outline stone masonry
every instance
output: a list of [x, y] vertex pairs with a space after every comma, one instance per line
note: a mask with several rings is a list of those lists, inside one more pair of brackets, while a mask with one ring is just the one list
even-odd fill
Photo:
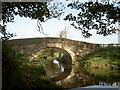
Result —
[[70, 56], [70, 57], [72, 60], [72, 62], [79, 60], [86, 55], [90, 53], [95, 51], [95, 50], [99, 48], [99, 44], [94, 44], [85, 42], [72, 40], [68, 39], [60, 38], [54, 38], [48, 37], [46, 38], [33, 38], [19, 39], [9, 40], [8, 42], [10, 46], [11, 47], [16, 50], [25, 55], [26, 56], [30, 57], [34, 54], [40, 50], [44, 48], [53, 47], [53, 48], [57, 48], [63, 52], [67, 54], [66, 55]]

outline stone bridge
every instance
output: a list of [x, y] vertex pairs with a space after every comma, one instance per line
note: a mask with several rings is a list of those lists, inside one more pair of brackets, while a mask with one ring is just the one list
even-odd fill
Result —
[[19, 39], [9, 40], [8, 42], [10, 46], [11, 47], [16, 50], [25, 55], [26, 56], [30, 57], [40, 50], [44, 48], [50, 48], [48, 47], [57, 48], [70, 57], [68, 58], [66, 59], [71, 59], [72, 61], [73, 62], [79, 60], [86, 55], [90, 53], [95, 51], [95, 50], [99, 48], [99, 45], [98, 44], [94, 44], [85, 42], [72, 40], [68, 39], [60, 38], [52, 38], [48, 37], [50, 38], [46, 37], [48, 38], [33, 38]]

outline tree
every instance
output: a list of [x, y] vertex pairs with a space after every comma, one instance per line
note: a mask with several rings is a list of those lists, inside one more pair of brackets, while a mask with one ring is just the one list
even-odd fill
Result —
[[90, 30], [94, 29], [96, 30], [96, 34], [102, 35], [105, 36], [110, 35], [117, 32], [118, 30], [119, 32], [119, 29], [114, 27], [114, 26], [111, 25], [116, 24], [116, 22], [120, 22], [120, 7], [118, 6], [120, 3], [120, 2], [110, 2], [112, 3], [108, 2], [89, 2], [81, 3], [78, 1], [70, 3], [66, 6], [68, 7], [72, 7], [70, 8], [73, 9], [79, 10], [79, 13], [77, 15], [73, 15], [73, 13], [71, 13], [64, 18], [64, 20], [68, 20], [73, 22], [72, 23], [71, 25], [75, 28], [79, 30], [81, 30], [83, 36], [88, 38], [89, 37], [93, 35], [90, 32]]
[[[65, 26], [64, 30], [63, 30], [59, 32], [59, 36], [60, 38], [64, 38], [67, 39], [68, 33], [67, 28]], [[59, 52], [59, 59], [62, 59], [62, 54], [63, 53]], [[62, 47], [63, 48], [64, 48], [63, 44]], [[62, 43], [62, 42], [61, 41], [61, 43]]]
[[14, 22], [14, 19], [16, 15], [20, 16], [21, 17], [26, 17], [26, 18], [28, 17], [32, 19], [36, 19], [38, 20], [37, 23], [39, 31], [43, 33], [41, 25], [41, 22], [44, 22], [48, 20], [53, 18], [57, 18], [60, 17], [60, 16], [63, 12], [64, 5], [63, 7], [62, 3], [56, 2], [52, 3], [48, 2], [2, 2], [2, 14], [3, 30], [2, 28], [1, 32], [4, 36], [3, 39], [8, 39], [14, 35], [12, 34], [8, 34], [5, 27], [7, 26], [5, 25], [9, 22]]
[[60, 31], [59, 34], [60, 38], [67, 38], [68, 34], [67, 28], [65, 26], [64, 30]]
[[[119, 6], [120, 2], [88, 2], [82, 3], [78, 0], [70, 3], [68, 3], [67, 7], [71, 7], [71, 9], [75, 9], [80, 11], [79, 12], [77, 15], [72, 15], [75, 13], [72, 13], [72, 12], [65, 17], [64, 20], [67, 20], [72, 21], [72, 26], [79, 30], [81, 30], [82, 34], [85, 37], [89, 37], [93, 35], [90, 32], [90, 30], [95, 29], [97, 34], [105, 36], [108, 35], [110, 35], [117, 32], [119, 29], [116, 28], [111, 25], [117, 23], [115, 22], [120, 22], [120, 8]], [[64, 5], [60, 2], [50, 3], [52, 2], [2, 2], [2, 12], [3, 30], [1, 30], [1, 32], [4, 36], [4, 39], [8, 39], [14, 35], [9, 33], [5, 30], [5, 28], [7, 23], [9, 22], [13, 22], [16, 15], [17, 15], [21, 17], [28, 17], [32, 19], [36, 19], [38, 20], [37, 23], [39, 31], [44, 34], [43, 31], [43, 27], [42, 29], [41, 23], [53, 18], [59, 18], [63, 12], [64, 8]]]

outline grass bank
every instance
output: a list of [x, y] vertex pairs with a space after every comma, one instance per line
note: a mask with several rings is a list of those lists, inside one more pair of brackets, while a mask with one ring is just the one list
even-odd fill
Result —
[[110, 48], [108, 49], [102, 49], [93, 53], [92, 53], [88, 55], [79, 62], [81, 62], [79, 66], [82, 66], [80, 65], [84, 66], [87, 73], [94, 76], [94, 77], [98, 78], [102, 80], [106, 80], [104, 79], [108, 80], [108, 78], [110, 82], [110, 80], [113, 81], [120, 81], [120, 48]]

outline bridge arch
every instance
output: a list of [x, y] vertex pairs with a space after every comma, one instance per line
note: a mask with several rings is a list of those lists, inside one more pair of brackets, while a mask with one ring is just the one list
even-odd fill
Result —
[[72, 59], [72, 64], [75, 61], [79, 60], [86, 55], [90, 53], [96, 51], [94, 50], [99, 49], [99, 45], [97, 44], [90, 43], [79, 41], [72, 40], [68, 39], [60, 38], [54, 38], [49, 37], [45, 38], [33, 38], [19, 39], [9, 40], [8, 42], [9, 46], [25, 55], [25, 56], [29, 56], [28, 57], [32, 55], [35, 51], [36, 52], [41, 49], [44, 48], [50, 47], [61, 48], [61, 50], [65, 50], [68, 54], [69, 53]]
[[65, 49], [57, 47], [50, 47], [46, 46], [48, 47], [43, 46], [45, 47], [40, 47], [33, 52], [31, 56], [32, 57], [33, 57], [35, 53], [39, 52], [40, 50], [50, 48], [57, 49], [61, 52], [64, 53], [66, 58], [63, 60], [65, 60], [65, 64], [69, 65], [69, 69], [67, 65], [67, 67], [64, 67], [64, 71], [62, 72], [58, 75], [54, 77], [51, 77], [51, 80], [56, 81], [58, 81], [64, 79], [69, 75], [70, 75], [72, 68], [72, 64], [71, 66], [72, 62], [72, 58], [70, 54], [71, 53], [68, 53]]
[[64, 49], [63, 48], [55, 47], [47, 47], [43, 46], [45, 47], [40, 47], [34, 51], [32, 53], [30, 57], [31, 57], [31, 61], [33, 56], [34, 58], [34, 55], [38, 52], [43, 49], [51, 48], [52, 49], [56, 49], [63, 53], [64, 54], [66, 58], [63, 60], [67, 63], [71, 63], [70, 64], [72, 63], [72, 59], [71, 54]]

